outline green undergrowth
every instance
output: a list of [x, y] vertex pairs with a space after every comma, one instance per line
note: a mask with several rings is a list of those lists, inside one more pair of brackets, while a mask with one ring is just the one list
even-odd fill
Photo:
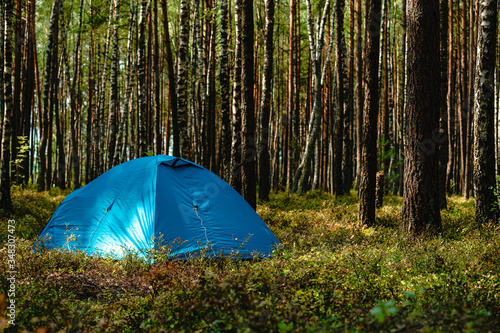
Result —
[[[322, 332], [495, 332], [500, 325], [500, 228], [492, 225], [478, 229], [474, 224], [474, 202], [457, 197], [448, 198], [448, 209], [442, 211], [443, 233], [439, 237], [413, 239], [400, 230], [402, 198], [390, 196], [385, 198], [385, 206], [377, 210], [377, 222], [375, 227], [363, 227], [356, 224], [357, 200], [354, 192], [338, 199], [318, 190], [301, 196], [289, 193], [272, 193], [270, 202], [261, 204], [257, 211], [282, 243], [271, 259], [238, 260], [229, 258], [215, 260], [199, 258], [182, 261], [172, 261], [162, 257], [153, 264], [148, 264], [132, 254], [121, 261], [91, 257], [78, 252], [42, 251], [35, 253], [31, 250], [35, 239], [65, 193], [38, 193], [27, 191], [16, 191], [13, 198], [17, 210], [13, 217], [3, 216], [0, 226], [5, 231], [8, 218], [15, 218], [17, 225], [16, 326], [8, 326], [2, 315], [6, 313], [7, 298], [0, 296], [0, 331], [36, 330], [43, 327], [47, 331], [88, 332]], [[0, 253], [0, 294], [8, 287], [7, 247], [2, 246]]]

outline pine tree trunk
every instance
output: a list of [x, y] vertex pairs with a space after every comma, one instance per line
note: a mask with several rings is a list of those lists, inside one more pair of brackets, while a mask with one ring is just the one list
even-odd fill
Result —
[[[309, 120], [306, 144], [302, 157], [301, 162], [294, 176], [293, 185], [293, 190], [301, 193], [307, 191], [310, 186], [309, 179], [311, 175], [311, 164], [314, 156], [315, 146], [320, 129], [323, 112], [322, 97], [322, 91], [328, 62], [331, 51], [333, 38], [331, 36], [328, 48], [325, 61], [321, 69], [322, 63], [323, 41], [327, 14], [330, 10], [330, 1], [328, 0], [325, 3], [321, 19], [315, 28], [316, 32], [313, 32], [313, 24], [311, 14], [311, 5], [310, 0], [307, 0], [307, 22], [310, 48], [311, 64], [313, 79], [313, 91], [314, 99], [312, 113]], [[333, 31], [333, 19], [330, 31]]]
[[[5, 2], [2, 4], [0, 4], [0, 63], [0, 76], [3, 81], [4, 69], [4, 52], [5, 30], [4, 32], [5, 24]], [[3, 152], [1, 148], [1, 142], [3, 135], [3, 126], [5, 107], [4, 88], [3, 83], [0, 86], [0, 160], [3, 160], [2, 154]]]
[[149, 8], [149, 0], [141, 0], [141, 7], [139, 15], [138, 55], [138, 69], [137, 67], [138, 75], [138, 129], [139, 133], [138, 138], [138, 157], [146, 156], [148, 145], [147, 135], [148, 115], [148, 111], [147, 107], [148, 103], [147, 98], [147, 84], [146, 80], [147, 62], [146, 35], [146, 27]]
[[343, 185], [345, 194], [349, 194], [353, 183], [353, 171], [354, 166], [353, 159], [354, 148], [353, 147], [354, 125], [355, 103], [354, 105], [355, 91], [355, 87], [354, 83], [355, 75], [354, 65], [355, 61], [354, 34], [354, 24], [355, 0], [350, 0], [349, 5], [349, 45], [348, 68], [348, 96], [347, 107], [345, 111], [344, 124], [344, 150], [345, 152], [343, 158]]
[[154, 40], [153, 51], [153, 61], [154, 85], [154, 122], [154, 132], [155, 154], [160, 155], [162, 151], [162, 147], [161, 126], [163, 110], [162, 106], [162, 102], [160, 101], [161, 85], [161, 75], [159, 61], [160, 56], [159, 49], [158, 22], [158, 0], [154, 0], [153, 13]]
[[356, 188], [359, 190], [361, 169], [362, 151], [362, 145], [363, 113], [364, 94], [363, 79], [363, 61], [362, 38], [362, 0], [357, 0], [356, 5], [356, 140]]
[[344, 194], [344, 188], [342, 168], [344, 152], [343, 150], [344, 128], [344, 107], [345, 99], [344, 80], [345, 46], [343, 27], [344, 25], [344, 14], [345, 0], [337, 0], [335, 6], [335, 26], [336, 52], [335, 58], [336, 60], [336, 74], [337, 116], [334, 140], [335, 144], [334, 172], [335, 188], [334, 188], [336, 196], [340, 196]]
[[480, 17], [477, 70], [475, 77], [474, 126], [474, 166], [473, 179], [474, 185], [476, 223], [483, 225], [490, 222], [497, 222], [498, 212], [497, 185], [495, 177], [495, 166], [494, 153], [495, 149], [494, 136], [494, 119], [495, 115], [494, 102], [494, 76], [496, 61], [498, 14], [498, 0], [481, 0], [480, 5]]
[[256, 210], [256, 154], [257, 156], [255, 137], [254, 98], [254, 33], [253, 10], [253, 0], [242, 0], [242, 4], [241, 29], [242, 33], [241, 50], [241, 65], [242, 69], [241, 73], [242, 97], [241, 101], [242, 123], [242, 129], [241, 133], [242, 147], [241, 159], [242, 167], [242, 197]]
[[235, 54], [234, 77], [233, 96], [232, 107], [233, 111], [232, 118], [232, 134], [231, 157], [231, 167], [230, 184], [237, 192], [241, 193], [242, 188], [241, 171], [242, 166], [241, 163], [241, 144], [242, 146], [241, 137], [241, 59], [242, 55], [241, 51], [242, 49], [241, 42], [242, 38], [241, 23], [242, 0], [235, 0], [235, 19], [236, 25]]
[[361, 143], [362, 150], [360, 176], [359, 197], [359, 208], [358, 219], [361, 224], [369, 226], [375, 224], [375, 197], [376, 183], [377, 161], [377, 136], [379, 109], [379, 98], [378, 75], [380, 47], [379, 39], [380, 31], [381, 0], [367, 0], [366, 9], [366, 27], [368, 27], [366, 38], [365, 61], [365, 75], [364, 108], [363, 123]]
[[51, 170], [50, 163], [51, 150], [50, 141], [51, 135], [49, 125], [51, 125], [51, 119], [50, 115], [53, 106], [50, 102], [54, 100], [53, 95], [53, 85], [54, 79], [57, 75], [56, 69], [58, 60], [57, 57], [58, 30], [60, 5], [62, 0], [55, 0], [53, 4], [49, 26], [48, 43], [46, 57], [46, 67], [44, 75], [44, 83], [42, 101], [43, 99], [42, 121], [40, 125], [40, 139], [38, 157], [39, 155], [39, 171], [37, 183], [38, 191], [43, 191], [50, 188]]
[[[16, 1], [15, 12], [13, 23], [14, 33], [14, 42], [13, 46], [14, 50], [13, 75], [14, 82], [13, 89], [13, 106], [11, 124], [12, 129], [11, 138], [12, 136], [11, 145], [11, 159], [14, 161], [18, 159], [19, 141], [19, 136], [21, 136], [22, 127], [21, 123], [22, 119], [21, 114], [21, 91], [22, 53], [24, 22], [25, 22], [22, 18], [22, 1]], [[17, 184], [21, 184], [20, 179], [21, 165], [17, 163], [11, 166], [11, 180], [14, 180]]]
[[265, 0], [265, 33], [264, 56], [264, 72], [262, 86], [262, 95], [260, 119], [260, 131], [258, 155], [259, 170], [259, 199], [262, 201], [269, 201], [269, 193], [271, 189], [270, 168], [269, 139], [269, 124], [272, 105], [273, 60], [274, 46], [273, 44], [274, 18], [275, 5], [274, 0]]
[[79, 148], [78, 131], [77, 127], [80, 123], [79, 119], [79, 98], [80, 94], [77, 90], [77, 85], [79, 88], [80, 76], [80, 54], [81, 34], [81, 30], [83, 22], [83, 9], [84, 1], [80, 0], [78, 15], [78, 30], [76, 38], [74, 53], [74, 59], [73, 63], [74, 65], [73, 76], [70, 91], [70, 99], [71, 103], [70, 108], [70, 120], [71, 126], [70, 130], [71, 136], [71, 154], [73, 173], [73, 189], [77, 189], [80, 188], [80, 171]]
[[408, 65], [407, 114], [407, 147], [405, 157], [403, 216], [403, 225], [405, 230], [414, 234], [420, 234], [428, 232], [440, 232], [442, 228], [440, 215], [438, 162], [439, 158], [433, 140], [439, 130], [439, 100], [440, 79], [439, 42], [439, 3], [433, 0], [408, 0]]
[[[93, 129], [94, 125], [94, 91], [95, 87], [94, 68], [94, 29], [91, 27], [90, 36], [88, 60], [89, 61], [88, 70], [88, 100], [87, 117], [86, 140], [86, 152], [85, 171], [86, 169], [85, 178], [85, 183], [88, 183], [96, 177], [94, 170], [94, 139], [93, 141], [94, 133]], [[89, 5], [90, 9], [90, 15], [93, 16], [93, 2], [91, 0]]]
[[229, 181], [231, 170], [231, 146], [230, 111], [230, 88], [228, 54], [228, 4], [227, 0], [220, 0], [220, 13], [221, 17], [220, 28], [220, 46], [221, 50], [220, 57], [220, 73], [219, 78], [220, 82], [221, 131], [221, 165], [222, 163], [221, 175], [224, 180]]
[[[168, 85], [170, 101], [170, 106], [172, 121], [172, 129], [174, 141], [173, 144], [173, 156], [179, 156], [179, 144], [178, 140], [179, 136], [178, 117], [178, 111], [176, 79], [174, 69], [174, 62], [171, 48], [169, 27], [167, 7], [167, 0], [161, 0], [162, 8], [163, 19], [164, 33], [164, 44], [166, 52], [165, 53], [167, 65], [168, 75]], [[171, 133], [167, 132], [167, 144], [170, 139], [170, 134]]]
[[439, 152], [439, 188], [440, 208], [443, 209], [447, 207], [446, 196], [446, 180], [448, 157], [448, 142], [447, 101], [448, 77], [447, 65], [448, 67], [448, 54], [447, 49], [448, 45], [448, 0], [440, 0], [440, 76], [441, 80], [440, 91], [440, 136], [438, 142], [437, 141]]
[[446, 96], [447, 100], [447, 119], [448, 147], [448, 157], [446, 171], [446, 189], [449, 194], [452, 194], [451, 183], [453, 178], [454, 154], [453, 144], [455, 139], [454, 135], [455, 121], [454, 107], [455, 99], [455, 64], [453, 34], [454, 28], [453, 1], [451, 1], [448, 10], [448, 50], [447, 48], [448, 55], [447, 62], [448, 60], [447, 71], [447, 92]]
[[126, 75], [124, 91], [124, 101], [121, 105], [120, 125], [118, 129], [117, 146], [115, 152], [113, 165], [117, 165], [125, 161], [126, 159], [128, 135], [128, 131], [130, 127], [130, 112], [132, 100], [132, 91], [133, 85], [132, 83], [134, 70], [133, 51], [133, 39], [134, 33], [136, 12], [133, 5], [132, 0], [130, 0], [130, 5], [131, 11], [130, 15], [127, 42], [127, 51], [125, 69], [126, 67]]
[[[180, 5], [180, 26], [179, 37], [177, 83], [177, 102], [178, 120], [179, 136], [177, 139], [174, 132], [174, 155], [184, 158], [187, 158], [189, 153], [188, 122], [188, 112], [187, 89], [187, 54], [189, 38], [189, 9], [188, 0], [181, 0]], [[179, 143], [179, 147], [178, 156], [176, 153], [176, 139]]]
[[6, 103], [0, 106], [4, 108], [3, 117], [3, 125], [1, 141], [2, 161], [0, 168], [0, 208], [8, 211], [12, 211], [11, 190], [10, 165], [10, 160], [11, 153], [10, 149], [11, 139], [11, 125], [13, 105], [12, 88], [12, 48], [13, 26], [12, 20], [14, 3], [13, 0], [5, 0], [3, 5], [4, 17], [4, 27], [5, 31], [3, 52], [4, 50], [2, 67], [4, 68], [3, 72], [2, 85], [3, 94], [4, 98], [3, 102]]
[[[25, 57], [23, 69], [23, 75], [22, 110], [23, 116], [22, 132], [22, 136], [26, 138], [26, 142], [28, 145], [33, 138], [31, 134], [31, 129], [34, 124], [32, 121], [32, 112], [34, 108], [34, 99], [35, 83], [36, 79], [35, 74], [35, 8], [35, 1], [30, 1], [27, 3], [26, 34], [26, 38], [24, 39]], [[22, 183], [27, 184], [30, 178], [30, 159], [34, 155], [31, 148], [22, 162]]]
[[112, 21], [112, 33], [111, 40], [112, 44], [111, 61], [110, 84], [109, 116], [109, 129], [107, 159], [107, 169], [114, 167], [114, 159], [116, 146], [118, 126], [118, 112], [120, 107], [119, 98], [118, 75], [119, 77], [119, 56], [118, 33], [118, 5], [116, 0], [113, 0]]

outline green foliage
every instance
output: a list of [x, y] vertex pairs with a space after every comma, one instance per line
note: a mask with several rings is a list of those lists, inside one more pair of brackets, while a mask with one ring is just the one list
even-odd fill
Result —
[[[13, 197], [17, 210], [15, 217], [26, 237], [18, 233], [17, 249], [18, 265], [16, 303], [18, 310], [16, 329], [34, 331], [41, 327], [53, 331], [131, 332], [146, 331], [201, 331], [338, 332], [394, 331], [419, 332], [496, 331], [500, 323], [500, 227], [493, 225], [477, 228], [474, 221], [474, 203], [458, 197], [449, 197], [448, 208], [442, 212], [444, 230], [440, 237], [418, 239], [410, 237], [400, 229], [402, 198], [390, 196], [385, 199], [386, 205], [377, 211], [377, 226], [369, 228], [357, 226], [357, 203], [355, 193], [338, 199], [319, 190], [300, 196], [289, 193], [272, 193], [270, 202], [259, 207], [258, 212], [283, 244], [271, 259], [238, 260], [233, 258], [212, 259], [194, 258], [183, 261], [172, 261], [164, 254], [176, 244], [163, 244], [161, 239], [153, 240], [160, 248], [147, 254], [146, 260], [131, 252], [122, 260], [90, 257], [81, 252], [56, 251], [40, 248], [36, 253], [32, 251], [35, 236], [63, 196], [55, 191], [51, 194], [16, 190]], [[0, 260], [0, 291], [7, 288], [7, 261]], [[6, 298], [0, 295], [0, 328], [5, 309]], [[32, 232], [27, 232], [23, 221], [31, 213]], [[0, 248], [0, 258], [6, 258], [7, 247]]]

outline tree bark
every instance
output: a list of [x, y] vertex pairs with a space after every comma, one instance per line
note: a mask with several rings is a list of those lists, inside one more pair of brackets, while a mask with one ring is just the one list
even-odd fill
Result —
[[494, 76], [496, 61], [498, 14], [498, 0], [481, 0], [480, 5], [480, 18], [477, 69], [475, 79], [474, 122], [474, 143], [473, 147], [474, 157], [473, 173], [476, 222], [481, 225], [491, 222], [497, 222], [498, 213], [497, 184], [495, 177], [495, 162], [494, 119], [495, 115], [494, 102]]
[[242, 158], [241, 157], [241, 100], [241, 49], [242, 49], [241, 42], [242, 38], [241, 23], [242, 0], [235, 0], [235, 18], [236, 26], [235, 56], [234, 75], [233, 98], [232, 107], [233, 111], [232, 118], [232, 134], [231, 157], [231, 167], [230, 184], [237, 192], [241, 193], [242, 188], [241, 171], [242, 166], [241, 163]]
[[221, 23], [220, 30], [220, 46], [221, 50], [220, 57], [220, 73], [219, 77], [220, 81], [221, 115], [221, 164], [222, 164], [221, 175], [225, 181], [229, 181], [231, 170], [231, 148], [230, 103], [230, 84], [229, 75], [230, 77], [228, 58], [229, 57], [228, 50], [228, 0], [220, 0], [220, 7]]
[[[58, 29], [59, 19], [59, 12], [61, 4], [61, 0], [56, 0], [53, 4], [49, 26], [48, 42], [46, 56], [46, 67], [44, 75], [44, 83], [42, 100], [43, 100], [42, 120], [40, 126], [40, 138], [38, 155], [39, 157], [39, 172], [37, 182], [37, 187], [38, 191], [43, 191], [47, 189], [51, 186], [50, 181], [51, 176], [50, 169], [47, 164], [50, 164], [51, 148], [48, 144], [50, 136], [49, 124], [51, 111], [53, 107], [50, 102], [54, 98], [51, 98], [53, 91], [53, 87], [52, 87], [54, 79], [57, 75], [56, 69], [58, 60], [57, 57]], [[47, 153], [50, 157], [47, 159]]]
[[[177, 104], [178, 120], [179, 136], [177, 139], [174, 132], [174, 155], [183, 158], [187, 158], [189, 153], [189, 142], [187, 125], [188, 121], [187, 81], [187, 56], [189, 37], [189, 7], [188, 0], [181, 0], [180, 5], [180, 26], [179, 37], [177, 83]], [[176, 151], [177, 141], [179, 146], [179, 151]]]
[[335, 142], [334, 174], [335, 186], [335, 195], [340, 196], [344, 194], [344, 188], [342, 168], [343, 157], [344, 153], [343, 149], [344, 129], [344, 108], [345, 96], [344, 79], [345, 47], [343, 27], [344, 23], [344, 14], [345, 0], [337, 0], [335, 6], [335, 28], [336, 49], [335, 53], [336, 63], [337, 116], [334, 140]]
[[375, 224], [375, 197], [376, 183], [377, 161], [377, 134], [379, 110], [379, 96], [378, 77], [380, 45], [379, 40], [380, 32], [381, 10], [381, 0], [367, 0], [366, 7], [366, 26], [367, 28], [365, 56], [365, 76], [364, 109], [362, 135], [361, 142], [362, 150], [360, 176], [359, 197], [359, 208], [358, 219], [361, 224], [369, 226]]
[[2, 151], [2, 162], [0, 168], [0, 208], [8, 211], [12, 210], [10, 167], [10, 163], [11, 125], [13, 105], [12, 86], [12, 51], [13, 23], [12, 21], [14, 2], [13, 0], [5, 0], [3, 5], [4, 15], [4, 27], [5, 31], [3, 48], [4, 52], [3, 58], [4, 62], [0, 65], [4, 68], [3, 72], [2, 87], [4, 99], [4, 104], [1, 105], [4, 109], [1, 149]]
[[112, 51], [111, 56], [110, 91], [109, 114], [109, 130], [107, 160], [107, 169], [114, 167], [114, 159], [116, 146], [118, 126], [118, 112], [120, 107], [119, 98], [118, 75], [119, 77], [119, 56], [118, 33], [118, 4], [116, 0], [113, 0], [112, 23]]
[[264, 73], [262, 85], [262, 95], [260, 119], [260, 131], [258, 157], [259, 169], [259, 199], [263, 201], [269, 201], [269, 195], [271, 187], [270, 170], [269, 137], [269, 124], [272, 105], [273, 60], [274, 47], [273, 45], [274, 17], [275, 5], [274, 0], [265, 0], [265, 33], [264, 56]]
[[147, 62], [146, 35], [146, 27], [149, 8], [149, 0], [141, 0], [141, 7], [139, 17], [138, 53], [138, 110], [138, 129], [139, 133], [138, 138], [138, 157], [146, 156], [148, 148], [147, 131], [149, 122], [148, 121], [148, 115], [147, 84], [146, 80]]
[[[294, 191], [301, 193], [309, 190], [309, 180], [311, 173], [311, 163], [314, 156], [315, 146], [321, 125], [320, 123], [323, 115], [322, 92], [327, 66], [331, 52], [333, 42], [333, 33], [331, 36], [325, 60], [321, 69], [322, 63], [323, 41], [325, 29], [326, 19], [330, 10], [330, 0], [326, 0], [321, 19], [314, 30], [311, 14], [311, 5], [310, 0], [307, 0], [307, 21], [309, 40], [312, 72], [313, 76], [313, 90], [314, 98], [312, 114], [309, 120], [306, 144], [302, 157], [301, 162], [294, 176], [293, 185]], [[331, 20], [332, 24], [330, 31], [333, 31], [333, 24], [334, 20]]]
[[241, 47], [241, 65], [242, 69], [241, 73], [242, 97], [241, 107], [242, 117], [242, 151], [241, 155], [242, 171], [242, 197], [256, 210], [256, 155], [257, 155], [255, 138], [254, 93], [254, 33], [253, 10], [253, 0], [242, 0], [241, 23], [242, 38]]
[[438, 162], [439, 157], [435, 145], [436, 139], [439, 135], [439, 102], [440, 79], [439, 42], [439, 2], [432, 0], [408, 0], [408, 78], [407, 101], [407, 145], [405, 159], [403, 216], [403, 226], [406, 231], [417, 235], [429, 232], [441, 232], [442, 227], [441, 222], [439, 197]]
[[[167, 6], [167, 0], [161, 0], [163, 20], [164, 32], [164, 39], [165, 55], [167, 64], [168, 76], [168, 85], [170, 101], [170, 106], [172, 121], [172, 132], [174, 140], [173, 147], [173, 156], [179, 156], [179, 151], [178, 140], [179, 136], [178, 117], [178, 113], [177, 109], [178, 105], [177, 100], [177, 95], [176, 76], [174, 70], [174, 63], [171, 45], [170, 41], [170, 37], [168, 17]], [[170, 139], [170, 133], [167, 132], [167, 144]]]

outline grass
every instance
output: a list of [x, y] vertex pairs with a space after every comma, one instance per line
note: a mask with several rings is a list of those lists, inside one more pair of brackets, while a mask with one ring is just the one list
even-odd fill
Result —
[[[282, 243], [272, 259], [243, 261], [231, 259], [211, 260], [194, 259], [182, 262], [161, 260], [150, 266], [132, 255], [120, 261], [89, 257], [77, 252], [42, 251], [34, 254], [31, 250], [35, 238], [66, 193], [39, 193], [16, 190], [13, 196], [16, 214], [1, 218], [0, 229], [5, 236], [8, 218], [16, 220], [18, 274], [16, 278], [16, 326], [7, 327], [5, 312], [8, 303], [4, 295], [0, 295], [0, 331], [36, 330], [76, 332], [159, 332], [163, 331], [244, 332], [254, 331], [273, 332], [391, 332], [479, 332], [498, 331], [500, 324], [500, 227], [488, 226], [479, 229], [475, 226], [473, 201], [455, 197], [449, 198], [448, 209], [442, 211], [443, 233], [439, 237], [419, 239], [408, 237], [400, 228], [402, 199], [390, 196], [385, 199], [386, 205], [377, 211], [377, 226], [369, 228], [356, 225], [357, 200], [354, 194], [337, 199], [317, 190], [301, 196], [288, 193], [273, 193], [270, 202], [259, 206], [258, 212]], [[0, 248], [0, 294], [8, 289], [7, 246]]]

